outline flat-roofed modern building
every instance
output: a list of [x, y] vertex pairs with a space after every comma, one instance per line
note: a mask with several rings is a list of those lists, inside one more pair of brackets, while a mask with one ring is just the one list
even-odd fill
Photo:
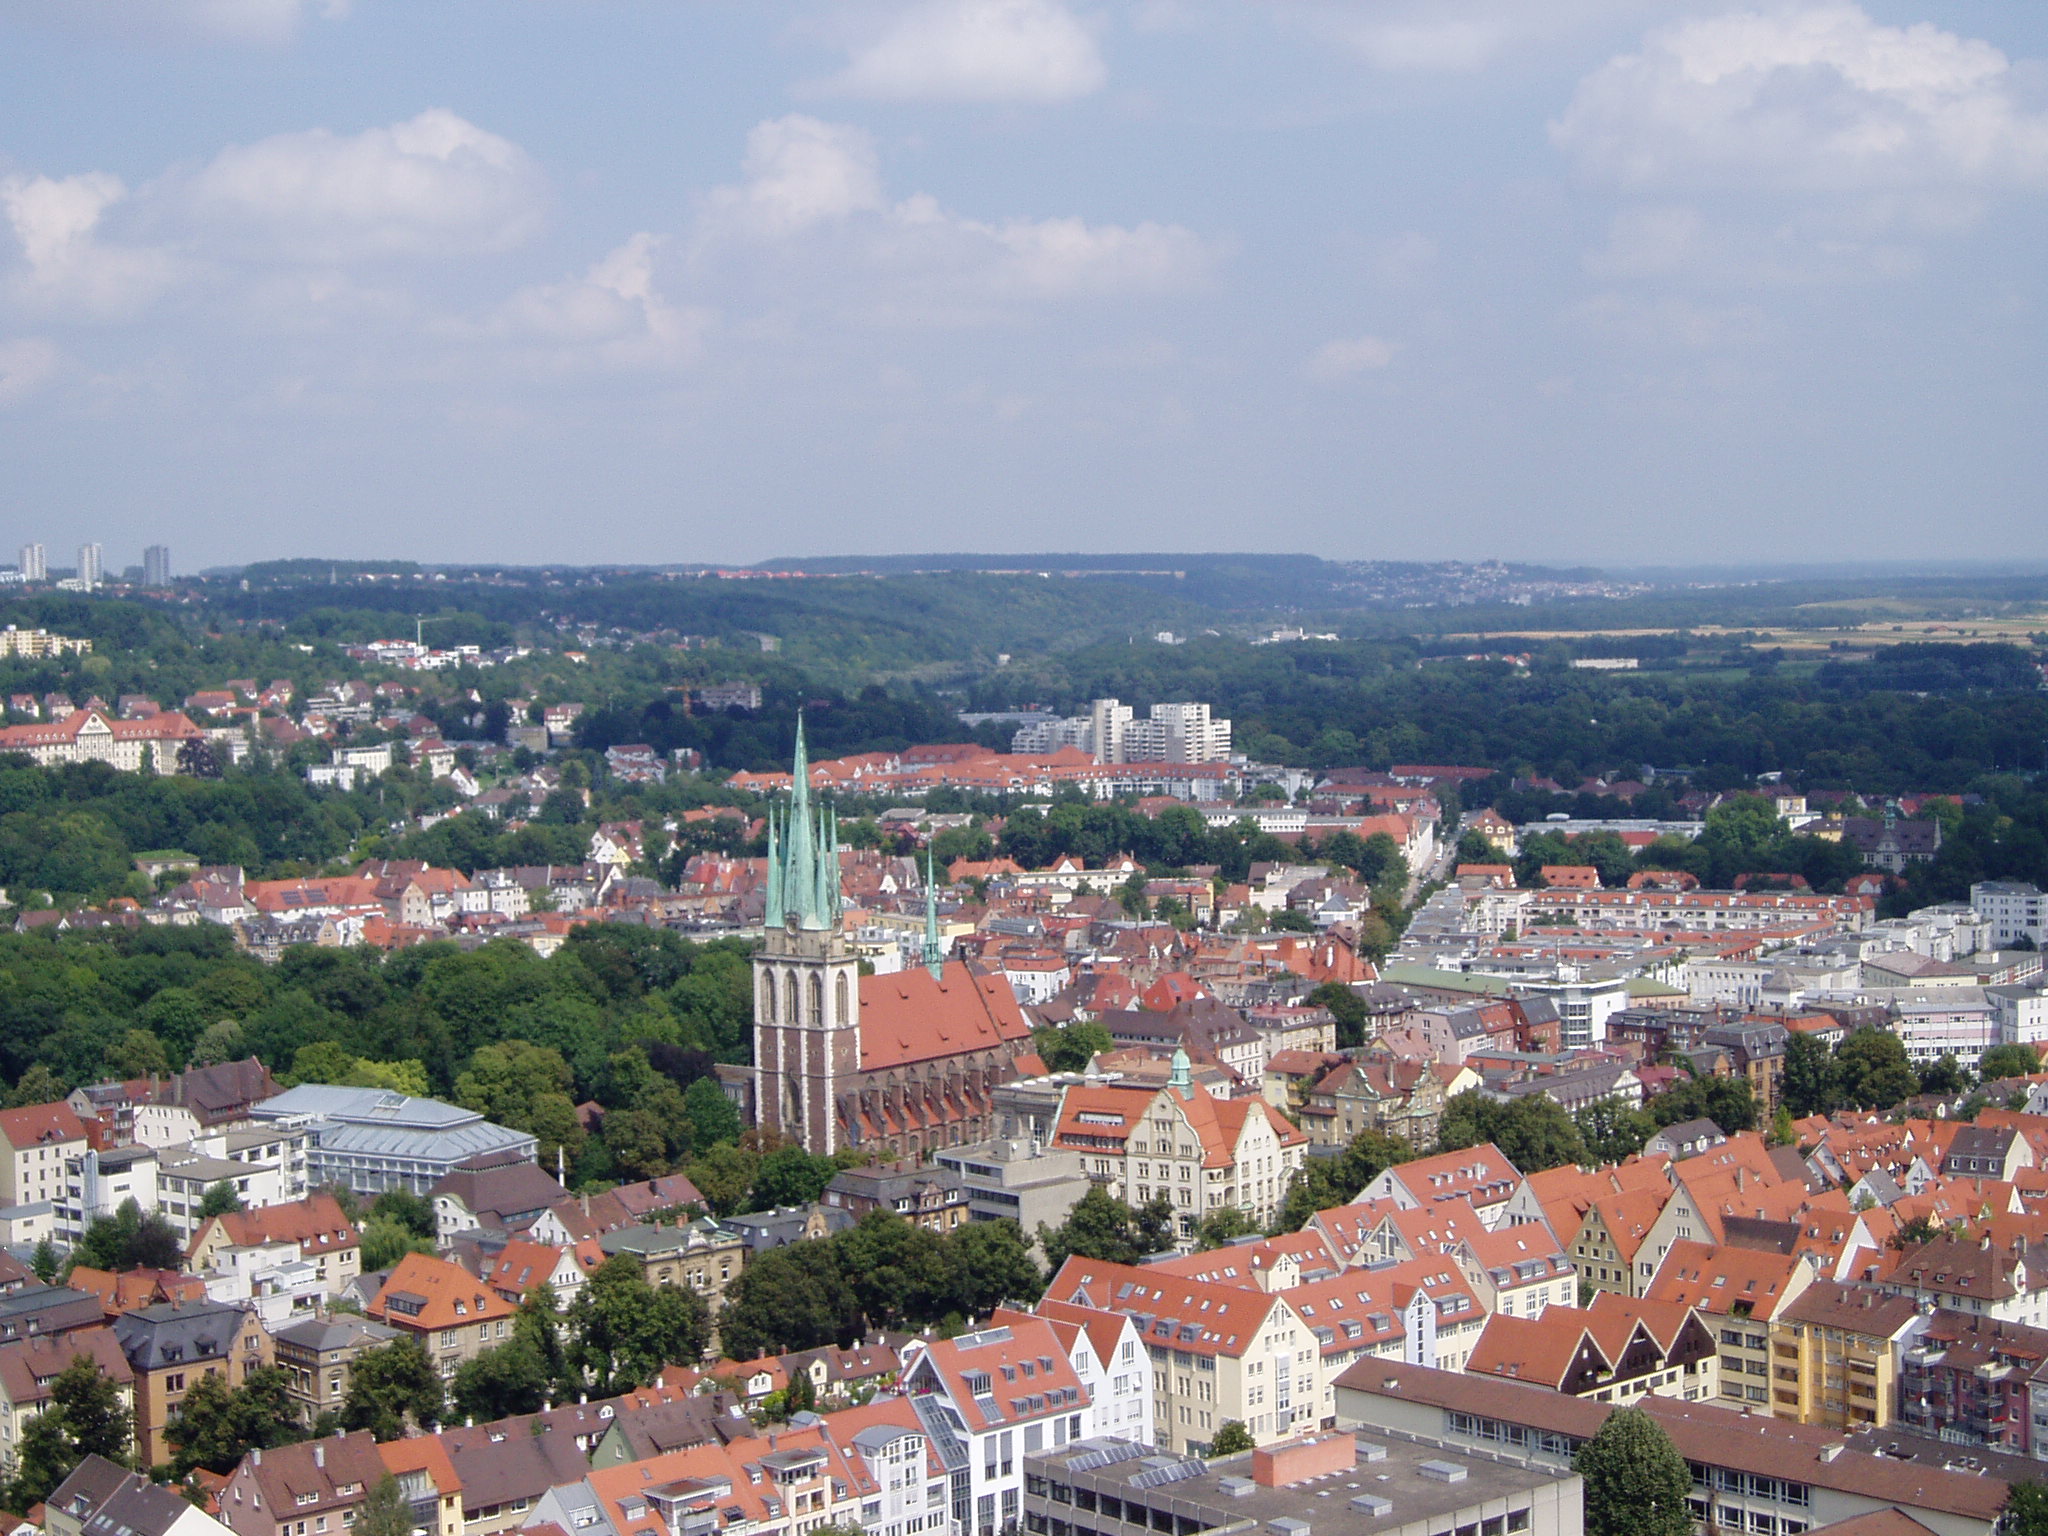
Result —
[[[1688, 1463], [1693, 1478], [1692, 1511], [1702, 1531], [1743, 1531], [1753, 1536], [1799, 1536], [1840, 1521], [1896, 1508], [1941, 1536], [1989, 1536], [2007, 1499], [2008, 1483], [1993, 1475], [1898, 1459], [1857, 1449], [1840, 1430], [1705, 1404], [1649, 1395], [1636, 1405], [1656, 1420]], [[1350, 1367], [1334, 1383], [1337, 1421], [1365, 1436], [1405, 1433], [1563, 1468], [1600, 1428], [1613, 1406], [1531, 1385], [1368, 1358]]]
[[1152, 1446], [1121, 1439], [1090, 1439], [1025, 1459], [1024, 1530], [1032, 1536], [1128, 1536], [1165, 1530], [1184, 1536], [1351, 1536], [1579, 1536], [1583, 1529], [1583, 1482], [1570, 1468], [1516, 1460], [1436, 1441], [1339, 1431], [1305, 1437], [1210, 1462], [1195, 1456], [1159, 1455]]
[[529, 1160], [537, 1156], [537, 1137], [489, 1122], [475, 1111], [426, 1098], [415, 1098], [382, 1089], [303, 1084], [253, 1106], [249, 1112], [256, 1121], [304, 1124], [310, 1137], [306, 1171], [310, 1186], [340, 1184], [365, 1195], [401, 1187], [424, 1196], [462, 1162], [487, 1154], [512, 1153]]

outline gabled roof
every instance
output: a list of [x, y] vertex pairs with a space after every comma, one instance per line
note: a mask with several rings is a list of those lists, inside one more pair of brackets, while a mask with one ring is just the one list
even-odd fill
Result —
[[276, 1511], [299, 1509], [329, 1510], [360, 1503], [387, 1473], [376, 1441], [368, 1430], [249, 1452], [233, 1476], [249, 1478], [256, 1484], [269, 1508]]
[[1671, 1246], [1646, 1294], [1652, 1300], [1679, 1303], [1714, 1315], [1731, 1316], [1738, 1305], [1747, 1307], [1747, 1315], [1759, 1321], [1771, 1319], [1796, 1291], [1807, 1267], [1803, 1257], [1724, 1245], [1716, 1247], [1682, 1239]]
[[86, 1131], [83, 1123], [67, 1102], [61, 1101], [21, 1107], [0, 1111], [0, 1137], [16, 1149], [86, 1140]]
[[1078, 1409], [1087, 1402], [1087, 1393], [1057, 1333], [1045, 1318], [1012, 1312], [1005, 1313], [1001, 1325], [932, 1342], [905, 1372], [913, 1397], [926, 1381], [940, 1382], [970, 1432], [1029, 1422]]
[[1147, 1342], [1170, 1343], [1174, 1350], [1213, 1356], [1243, 1356], [1277, 1304], [1279, 1298], [1253, 1289], [1209, 1283], [1158, 1273], [1149, 1268], [1070, 1257], [1046, 1288], [1048, 1299], [1129, 1315]]
[[1571, 1377], [1590, 1363], [1601, 1372], [1613, 1369], [1614, 1361], [1585, 1327], [1583, 1314], [1574, 1314], [1570, 1308], [1551, 1307], [1538, 1320], [1497, 1313], [1489, 1316], [1465, 1366], [1467, 1373], [1511, 1377], [1562, 1391], [1567, 1389]]
[[1632, 1263], [1643, 1242], [1671, 1197], [1668, 1191], [1655, 1188], [1639, 1188], [1608, 1196], [1594, 1202], [1587, 1219], [1591, 1220], [1596, 1216], [1622, 1259]]
[[977, 974], [960, 960], [945, 963], [938, 979], [921, 965], [896, 973], [863, 977], [859, 981], [860, 1071], [872, 1071], [1029, 1040], [1030, 1031], [1006, 977]]
[[1423, 1204], [1459, 1198], [1469, 1199], [1476, 1206], [1506, 1201], [1522, 1181], [1520, 1173], [1496, 1146], [1490, 1143], [1444, 1153], [1395, 1166], [1387, 1171], [1392, 1180]]
[[425, 1254], [409, 1253], [402, 1258], [366, 1311], [367, 1315], [391, 1325], [426, 1331], [454, 1328], [487, 1319], [509, 1318], [518, 1308], [454, 1263]]
[[333, 1195], [320, 1191], [301, 1200], [228, 1213], [208, 1219], [195, 1234], [192, 1251], [204, 1240], [209, 1227], [217, 1224], [233, 1247], [247, 1247], [286, 1242], [297, 1243], [306, 1253], [338, 1251], [360, 1245], [358, 1230], [350, 1223]]

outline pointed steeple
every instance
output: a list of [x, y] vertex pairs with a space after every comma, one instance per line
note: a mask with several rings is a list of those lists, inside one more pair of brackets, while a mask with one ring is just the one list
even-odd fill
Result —
[[813, 805], [803, 718], [798, 714], [791, 800], [779, 819], [771, 809], [769, 820], [769, 863], [765, 920], [770, 927], [785, 926], [793, 919], [799, 929], [815, 932], [837, 930], [842, 912], [836, 817], [828, 807]]
[[933, 857], [928, 846], [925, 891], [925, 926], [922, 961], [935, 979], [942, 979], [944, 956], [939, 935]]
[[819, 888], [817, 830], [812, 808], [808, 771], [808, 757], [802, 713], [797, 718], [792, 794], [787, 823], [787, 849], [783, 887], [786, 917], [793, 914], [800, 929], [816, 931], [827, 926], [817, 898]]
[[1191, 1096], [1192, 1085], [1191, 1072], [1191, 1059], [1184, 1047], [1176, 1046], [1172, 1056], [1168, 1084], [1169, 1088], [1178, 1090], [1185, 1096]]

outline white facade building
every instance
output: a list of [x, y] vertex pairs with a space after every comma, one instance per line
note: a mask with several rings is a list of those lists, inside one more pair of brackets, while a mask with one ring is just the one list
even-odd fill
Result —
[[1971, 906], [1990, 924], [1992, 947], [2008, 949], [2024, 938], [2037, 948], [2048, 947], [2048, 897], [2031, 883], [2001, 882], [1977, 882], [1971, 888]]

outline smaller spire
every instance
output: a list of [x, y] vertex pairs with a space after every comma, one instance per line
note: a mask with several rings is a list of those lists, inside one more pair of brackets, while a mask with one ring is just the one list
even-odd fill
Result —
[[935, 980], [942, 979], [944, 956], [939, 933], [936, 900], [935, 874], [932, 851], [928, 845], [925, 891], [925, 927], [923, 951], [923, 961]]
[[1192, 1086], [1191, 1069], [1191, 1059], [1184, 1047], [1176, 1046], [1171, 1061], [1171, 1067], [1168, 1086], [1179, 1091], [1185, 1095], [1191, 1095]]

